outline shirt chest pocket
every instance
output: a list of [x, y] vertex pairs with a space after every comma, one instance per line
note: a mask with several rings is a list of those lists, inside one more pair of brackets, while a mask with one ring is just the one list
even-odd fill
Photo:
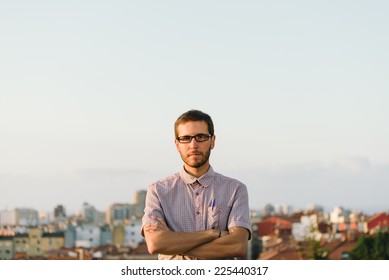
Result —
[[214, 206], [212, 210], [212, 207], [208, 207], [207, 228], [208, 229], [216, 229], [227, 230], [229, 215], [231, 210], [231, 206]]

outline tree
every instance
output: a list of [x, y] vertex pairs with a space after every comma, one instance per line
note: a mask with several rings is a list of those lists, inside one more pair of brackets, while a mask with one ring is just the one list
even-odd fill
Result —
[[378, 260], [388, 260], [389, 258], [388, 252], [389, 244], [389, 236], [388, 232], [378, 232], [375, 237], [373, 247], [373, 259]]
[[356, 247], [349, 253], [349, 258], [353, 260], [389, 260], [389, 232], [379, 232], [373, 236], [363, 235], [358, 239]]
[[302, 254], [305, 259], [322, 260], [327, 260], [329, 256], [329, 252], [328, 249], [324, 248], [320, 242], [312, 238], [308, 238], [310, 239], [307, 239], [308, 243], [308, 245], [306, 248], [306, 254]]

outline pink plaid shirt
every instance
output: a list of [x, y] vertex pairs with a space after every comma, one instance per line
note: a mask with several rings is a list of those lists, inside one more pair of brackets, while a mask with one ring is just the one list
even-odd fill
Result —
[[[146, 223], [155, 222], [151, 217], [152, 214], [163, 218], [166, 222], [170, 230], [178, 232], [191, 232], [215, 228], [225, 230], [229, 228], [238, 226], [246, 228], [250, 231], [250, 225], [248, 199], [248, 195], [246, 186], [237, 180], [222, 175], [213, 171], [211, 166], [207, 173], [199, 178], [193, 177], [184, 170], [150, 185], [148, 189], [144, 214], [142, 221], [143, 227]], [[159, 259], [192, 259], [187, 256], [176, 255], [172, 256], [159, 254]]]

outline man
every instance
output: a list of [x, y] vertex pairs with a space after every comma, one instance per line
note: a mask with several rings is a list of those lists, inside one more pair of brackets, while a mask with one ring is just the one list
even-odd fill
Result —
[[150, 185], [147, 193], [146, 202], [142, 224], [142, 233], [145, 237], [148, 249], [151, 254], [158, 253], [158, 259], [221, 259], [244, 258], [246, 254], [246, 248], [250, 235], [250, 227], [247, 187], [238, 181], [215, 172], [210, 165], [209, 158], [212, 150], [215, 146], [214, 126], [210, 116], [198, 110], [190, 110], [179, 117], [175, 123], [175, 144], [184, 164], [183, 169], [178, 173]]

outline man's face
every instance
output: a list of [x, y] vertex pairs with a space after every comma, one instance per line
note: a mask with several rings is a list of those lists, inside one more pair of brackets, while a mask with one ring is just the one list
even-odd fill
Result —
[[[187, 168], [189, 167], [191, 168], [198, 169], [202, 167], [208, 168], [209, 162], [208, 162], [210, 155], [211, 151], [214, 147], [215, 140], [215, 136], [213, 136], [206, 141], [202, 142], [198, 142], [193, 138], [190, 143], [180, 143], [176, 138], [175, 143], [178, 151]], [[205, 121], [191, 121], [180, 125], [177, 127], [177, 131], [178, 137], [187, 136], [193, 136], [201, 134], [209, 135], [208, 126]]]

